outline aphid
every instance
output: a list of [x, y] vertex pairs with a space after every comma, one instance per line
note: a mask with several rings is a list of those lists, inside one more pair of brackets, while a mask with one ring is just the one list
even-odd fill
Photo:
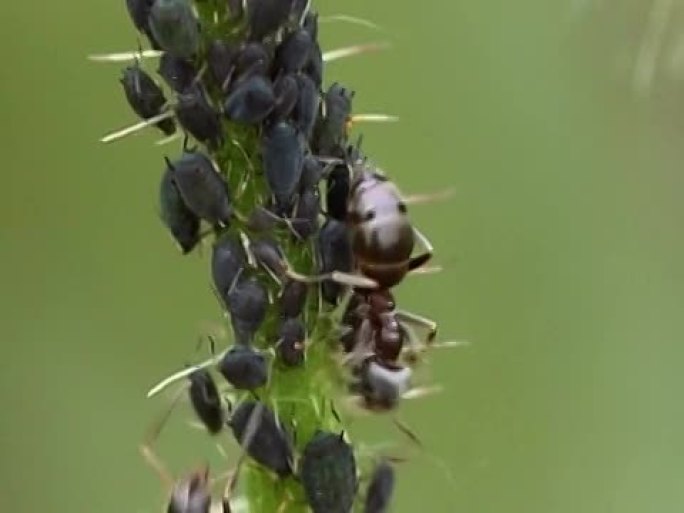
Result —
[[306, 303], [308, 288], [307, 284], [296, 280], [289, 280], [283, 285], [278, 302], [280, 316], [284, 318], [297, 318], [302, 312]]
[[231, 287], [244, 268], [246, 263], [246, 258], [243, 247], [239, 240], [231, 236], [224, 236], [215, 243], [213, 248], [211, 265], [212, 269], [212, 275], [214, 286], [221, 297], [226, 297]]
[[230, 15], [231, 19], [237, 19], [243, 16], [244, 12], [244, 0], [227, 0], [228, 11]]
[[196, 83], [192, 85], [182, 93], [178, 95], [177, 102], [175, 109], [176, 115], [183, 128], [197, 140], [208, 145], [211, 149], [215, 149], [222, 143], [222, 130], [219, 115], [209, 102], [206, 94], [201, 85]]
[[238, 278], [226, 295], [224, 299], [231, 317], [231, 322], [237, 343], [245, 345], [250, 343], [264, 320], [269, 302], [267, 290], [255, 277], [242, 279]]
[[304, 135], [308, 140], [311, 136], [319, 107], [320, 99], [318, 88], [315, 82], [308, 76], [300, 73], [297, 78], [299, 89], [299, 96], [292, 116], [296, 126]]
[[159, 61], [158, 72], [171, 89], [178, 93], [181, 93], [190, 87], [198, 74], [192, 63], [177, 57], [170, 53], [163, 53]]
[[[318, 249], [321, 262], [321, 272], [325, 273], [334, 271], [351, 272], [353, 268], [353, 256], [349, 239], [346, 225], [330, 217], [325, 223], [318, 234]], [[322, 295], [325, 301], [331, 304], [336, 304], [342, 288], [339, 284], [331, 282], [323, 282], [321, 287]]]
[[190, 59], [196, 55], [199, 48], [200, 40], [199, 25], [192, 8], [188, 0], [155, 0], [150, 10], [149, 19], [150, 29], [161, 49], [183, 59]]
[[159, 48], [158, 44], [155, 40], [150, 30], [149, 23], [149, 16], [154, 0], [126, 0], [127, 8], [135, 27], [141, 32], [146, 34], [150, 40], [151, 43], [154, 48]]
[[160, 209], [160, 215], [163, 222], [169, 230], [180, 247], [183, 253], [186, 254], [192, 251], [200, 241], [200, 220], [186, 205], [181, 196], [173, 180], [173, 170], [168, 166], [162, 177], [159, 193]]
[[204, 154], [194, 151], [186, 151], [179, 160], [173, 162], [167, 161], [168, 168], [173, 171], [173, 179], [187, 207], [198, 217], [214, 225], [228, 226], [232, 213], [229, 190], [227, 184], [216, 170], [211, 160]]
[[323, 77], [323, 63], [324, 65], [323, 55], [319, 44], [317, 42], [312, 45], [309, 55], [309, 58], [304, 67], [304, 72], [309, 76], [319, 90], [321, 88]]
[[318, 23], [319, 17], [318, 13], [312, 10], [309, 10], [304, 19], [302, 24], [302, 28], [307, 31], [310, 37], [311, 41], [318, 41]]
[[207, 61], [210, 73], [215, 82], [220, 88], [225, 89], [235, 67], [235, 62], [238, 55], [238, 49], [230, 43], [219, 39], [214, 39], [209, 45], [207, 51]]
[[296, 235], [302, 239], [306, 239], [313, 235], [318, 229], [318, 218], [321, 210], [320, 205], [320, 197], [317, 189], [311, 188], [303, 191], [300, 195], [295, 208], [294, 218], [292, 220], [292, 227]]
[[336, 82], [330, 86], [324, 97], [324, 115], [319, 117], [315, 128], [312, 146], [313, 151], [320, 155], [335, 155], [339, 149], [343, 148], [347, 138], [347, 126], [350, 120], [352, 105], [353, 93]]
[[274, 108], [275, 100], [273, 89], [269, 81], [264, 77], [260, 75], [252, 75], [235, 87], [224, 102], [224, 113], [228, 119], [242, 123], [249, 124], [257, 124], [264, 120]]
[[300, 71], [308, 61], [311, 49], [313, 45], [311, 37], [308, 31], [300, 28], [288, 34], [278, 46], [276, 50], [273, 67], [275, 72], [294, 73]]
[[276, 30], [287, 21], [293, 6], [293, 0], [251, 0], [246, 6], [251, 39], [260, 40]]
[[238, 78], [246, 74], [248, 75], [257, 74], [266, 75], [270, 66], [270, 56], [264, 45], [256, 41], [252, 41], [243, 46], [236, 58], [236, 71]]
[[347, 165], [343, 163], [335, 165], [328, 175], [326, 182], [326, 213], [333, 219], [343, 222], [347, 220], [347, 207], [351, 186], [351, 181], [350, 171]]
[[[400, 282], [408, 272], [425, 264], [432, 257], [432, 247], [425, 237], [412, 226], [408, 217], [406, 205], [394, 184], [363, 161], [354, 165], [352, 172], [352, 180], [347, 207], [347, 218], [355, 261], [363, 274], [376, 280], [382, 288], [391, 288]], [[412, 257], [416, 237], [420, 239], [427, 250], [422, 254]]]
[[[246, 453], [256, 461], [281, 477], [286, 477], [292, 473], [293, 450], [290, 438], [286, 431], [280, 426], [274, 412], [262, 403], [253, 401], [245, 401], [240, 404], [232, 414], [229, 424], [237, 441], [242, 445]], [[253, 431], [253, 437], [245, 443], [245, 434], [249, 431]], [[248, 429], [251, 424], [255, 426], [252, 430]]]
[[191, 403], [195, 412], [206, 428], [211, 434], [217, 434], [223, 427], [225, 420], [223, 408], [217, 387], [208, 371], [201, 369], [195, 371], [189, 375], [190, 386], [189, 389], [189, 395]]
[[300, 180], [299, 188], [300, 192], [311, 189], [317, 188], [320, 181], [324, 174], [324, 168], [318, 159], [311, 155], [306, 155], [303, 162], [302, 174]]
[[394, 469], [390, 463], [386, 461], [381, 461], [374, 469], [367, 489], [363, 513], [388, 513], [395, 483], [395, 474]]
[[278, 339], [276, 345], [276, 352], [280, 359], [287, 365], [293, 367], [299, 366], [304, 363], [305, 351], [305, 343], [306, 335], [304, 326], [301, 320], [294, 318], [288, 318], [283, 321], [280, 326], [278, 332]]
[[297, 188], [301, 175], [304, 156], [304, 141], [301, 135], [293, 125], [287, 122], [279, 122], [268, 129], [262, 139], [262, 160], [266, 181], [274, 197], [277, 208], [281, 211], [286, 211], [292, 204], [293, 194]]
[[271, 118], [276, 121], [285, 120], [290, 114], [296, 105], [299, 93], [299, 87], [296, 78], [290, 74], [285, 75], [281, 75], [275, 82], [273, 87], [275, 99], [275, 103]]
[[268, 367], [264, 355], [247, 345], [234, 345], [224, 356], [219, 363], [218, 368], [220, 372], [224, 377], [235, 389], [242, 390], [253, 390], [262, 386], [268, 381]]
[[356, 464], [352, 447], [346, 443], [342, 435], [328, 432], [318, 431], [305, 447], [300, 462], [300, 477], [309, 505], [314, 513], [350, 513], [356, 493], [357, 487]]
[[[167, 102], [161, 89], [149, 75], [138, 65], [138, 64], [128, 67], [123, 70], [123, 75], [120, 81], [122, 85], [129, 104], [139, 117], [144, 119], [148, 119], [161, 114]], [[175, 124], [172, 119], [164, 119], [155, 125], [167, 135], [172, 135], [175, 131]]]

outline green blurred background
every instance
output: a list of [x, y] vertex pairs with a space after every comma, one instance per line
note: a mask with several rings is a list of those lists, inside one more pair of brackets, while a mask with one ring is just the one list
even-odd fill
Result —
[[[440, 320], [443, 338], [469, 339], [471, 347], [436, 354], [425, 377], [447, 387], [442, 394], [404, 405], [400, 416], [424, 439], [425, 451], [408, 450], [412, 461], [401, 466], [394, 512], [539, 513], [674, 513], [684, 510], [681, 378], [683, 333], [682, 230], [683, 84], [657, 69], [651, 96], [634, 97], [629, 70], [644, 30], [651, 2], [441, 1], [406, 2], [318, 1], [321, 12], [354, 14], [381, 23], [384, 33], [338, 23], [323, 26], [326, 48], [389, 37], [392, 50], [331, 64], [327, 79], [340, 79], [357, 90], [356, 111], [398, 113], [400, 124], [364, 126], [365, 148], [406, 192], [426, 192], [455, 187], [451, 201], [412, 208], [415, 223], [434, 241], [443, 274], [408, 279], [398, 292], [402, 305]], [[87, 53], [134, 49], [137, 43], [122, 1], [31, 3], [5, 1], [2, 11], [0, 106], [3, 177], [0, 222], [3, 352], [0, 361], [0, 511], [156, 513], [164, 496], [157, 479], [142, 463], [136, 450], [145, 428], [165, 403], [145, 401], [144, 392], [155, 380], [191, 357], [195, 339], [221, 317], [209, 290], [205, 256], [179, 257], [156, 216], [156, 198], [162, 152], [150, 132], [109, 146], [97, 144], [99, 135], [133, 121], [118, 84], [119, 66], [87, 63]], [[181, 410], [159, 447], [176, 472], [217, 455], [212, 445], [182, 422], [188, 410]], [[386, 417], [359, 419], [354, 426], [355, 438], [372, 443], [390, 439], [402, 442]], [[684, 22], [671, 19], [667, 39], [674, 41]]]

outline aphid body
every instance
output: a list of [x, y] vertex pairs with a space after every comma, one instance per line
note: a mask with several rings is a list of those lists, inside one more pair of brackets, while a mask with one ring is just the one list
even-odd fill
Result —
[[191, 6], [188, 0], [155, 0], [151, 8], [149, 16], [150, 29], [155, 39], [163, 50], [183, 59], [190, 59], [198, 52], [200, 41], [199, 25]]
[[217, 387], [209, 372], [204, 369], [198, 369], [189, 375], [190, 386], [189, 391], [190, 402], [196, 414], [206, 428], [209, 433], [216, 434], [222, 430], [225, 421], [223, 408]]
[[314, 513], [350, 513], [356, 493], [357, 487], [356, 464], [352, 447], [348, 444], [340, 434], [318, 431], [305, 447], [300, 462], [300, 477], [309, 505]]
[[200, 220], [186, 205], [173, 179], [173, 170], [167, 167], [162, 177], [159, 194], [160, 208], [160, 216], [163, 222], [167, 227], [182, 250], [183, 254], [186, 254], [193, 250], [199, 242], [200, 238]]
[[382, 461], [375, 467], [368, 486], [364, 506], [363, 513], [388, 513], [395, 483], [395, 474], [394, 469], [390, 463], [386, 461]]
[[[160, 114], [167, 103], [162, 90], [149, 75], [138, 64], [128, 67], [123, 70], [123, 74], [121, 81], [127, 100], [131, 107], [141, 118], [146, 119], [151, 118]], [[172, 135], [175, 131], [175, 124], [172, 119], [165, 119], [155, 124], [167, 135]]]

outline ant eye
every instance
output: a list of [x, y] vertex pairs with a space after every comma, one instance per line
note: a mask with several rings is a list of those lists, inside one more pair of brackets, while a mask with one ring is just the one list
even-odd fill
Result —
[[375, 211], [371, 210], [367, 212], [366, 212], [363, 217], [363, 221], [370, 221], [375, 218]]
[[400, 202], [397, 204], [397, 208], [399, 212], [403, 214], [407, 213], [407, 207], [405, 203], [404, 202]]

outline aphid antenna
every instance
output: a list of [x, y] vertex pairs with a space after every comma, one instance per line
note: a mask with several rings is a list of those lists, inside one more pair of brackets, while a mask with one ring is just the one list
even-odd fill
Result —
[[168, 376], [151, 388], [147, 393], [146, 397], [149, 398], [153, 397], [173, 383], [187, 377], [194, 372], [211, 366], [219, 362], [227, 352], [227, 350], [225, 350], [220, 353], [197, 364], [191, 365]]
[[178, 132], [177, 132], [171, 135], [158, 140], [153, 143], [158, 146], [163, 146], [172, 142], [173, 142], [181, 137], [180, 133]]
[[167, 119], [173, 118], [175, 114], [172, 110], [168, 110], [157, 115], [141, 121], [137, 123], [106, 135], [100, 139], [100, 142], [105, 143], [109, 143], [121, 139]]
[[395, 415], [392, 416], [392, 421], [396, 428], [410, 440], [419, 448], [424, 449], [424, 445], [422, 441], [418, 436], [405, 422], [400, 419]]
[[124, 52], [97, 54], [92, 54], [87, 56], [89, 61], [103, 63], [113, 63], [128, 62], [132, 60], [138, 60], [156, 58], [160, 57], [165, 53], [159, 50], [147, 49], [149, 50], [128, 51]]
[[333, 62], [345, 58], [362, 54], [375, 52], [388, 49], [391, 46], [389, 42], [374, 42], [370, 43], [362, 44], [339, 48], [327, 51], [323, 53], [323, 62]]
[[[310, 10], [311, 6], [312, 0], [307, 0], [306, 4], [303, 10], [302, 11], [298, 24], [300, 27], [303, 26], [305, 20]], [[320, 21], [320, 16], [319, 19]]]
[[351, 124], [358, 123], [393, 123], [399, 121], [399, 117], [395, 115], [391, 115], [382, 113], [363, 113], [357, 114], [351, 116], [349, 120]]
[[344, 14], [335, 14], [331, 15], [319, 16], [319, 23], [331, 23], [340, 22], [362, 26], [369, 28], [374, 30], [385, 31], [385, 29], [379, 25], [372, 21], [362, 18]]

